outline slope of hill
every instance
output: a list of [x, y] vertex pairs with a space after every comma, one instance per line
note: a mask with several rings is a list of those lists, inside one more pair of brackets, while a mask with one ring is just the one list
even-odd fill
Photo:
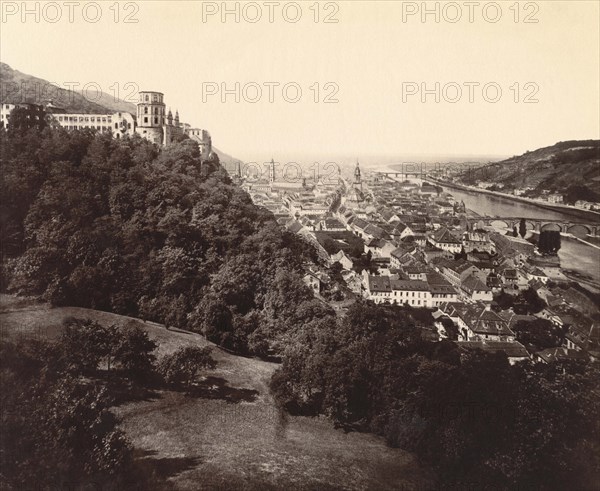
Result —
[[[121, 427], [135, 447], [138, 463], [150, 473], [164, 480], [168, 489], [404, 489], [429, 489], [432, 485], [431, 476], [409, 452], [385, 446], [383, 439], [367, 434], [337, 430], [324, 418], [289, 416], [279, 410], [268, 390], [268, 381], [277, 365], [255, 359], [235, 356], [217, 348], [198, 334], [177, 329], [168, 331], [162, 325], [137, 321], [159, 345], [158, 357], [184, 346], [211, 346], [219, 366], [206, 377], [202, 394], [193, 397], [167, 390], [158, 391], [152, 398], [125, 403], [113, 409], [122, 419]], [[125, 325], [131, 318], [104, 312], [74, 307], [56, 308], [5, 295], [0, 295], [0, 327], [3, 341], [19, 338], [57, 339], [62, 321], [67, 317], [89, 318], [105, 325]]]
[[213, 146], [213, 150], [218, 156], [219, 157], [219, 161], [227, 170], [231, 170], [232, 166], [239, 161], [241, 160], [234, 157], [233, 157]]
[[[136, 115], [136, 104], [118, 99], [111, 95], [103, 92], [97, 93], [91, 87], [88, 98], [83, 96], [80, 87], [74, 91], [70, 91], [65, 88], [58, 88], [51, 86], [61, 84], [52, 84], [46, 80], [17, 71], [5, 63], [0, 62], [0, 86], [2, 90], [0, 96], [0, 103], [14, 103], [23, 102], [44, 104], [51, 99], [54, 105], [62, 108], [71, 113], [95, 113], [108, 114], [121, 111]], [[229, 169], [239, 160], [218, 149], [213, 147], [219, 158], [221, 163]]]
[[135, 113], [136, 109], [135, 104], [117, 99], [112, 95], [102, 92], [98, 93], [90, 86], [87, 99], [82, 93], [82, 85], [71, 91], [62, 83], [52, 83], [46, 80], [14, 70], [8, 64], [0, 62], [0, 83], [2, 87], [1, 102], [8, 103], [26, 102], [30, 103], [43, 104], [51, 99], [55, 105], [63, 108], [68, 112], [91, 113], [111, 113], [121, 111]]
[[552, 192], [563, 192], [571, 186], [585, 186], [594, 193], [600, 194], [600, 140], [586, 140], [582, 141], [568, 141], [562, 142], [501, 161], [487, 165], [463, 175], [463, 181], [468, 184], [484, 181], [504, 184], [505, 188], [512, 189], [529, 187], [540, 193], [543, 189]]

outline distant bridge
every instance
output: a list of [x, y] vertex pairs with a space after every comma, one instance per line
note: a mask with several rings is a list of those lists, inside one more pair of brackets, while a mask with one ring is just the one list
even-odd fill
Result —
[[[568, 233], [580, 238], [585, 238], [589, 235], [594, 236], [600, 236], [600, 224], [587, 222], [575, 221], [570, 221], [555, 219], [543, 219], [525, 218], [527, 230], [530, 230], [538, 232], [543, 231], [558, 231], [562, 233]], [[487, 226], [502, 226], [512, 230], [515, 226], [518, 230], [522, 217], [476, 217], [467, 219], [472, 228]]]
[[381, 176], [385, 176], [389, 178], [396, 178], [417, 177], [423, 178], [427, 176], [424, 168], [422, 164], [414, 163], [416, 164], [404, 164], [403, 169], [396, 171], [377, 171], [374, 173]]

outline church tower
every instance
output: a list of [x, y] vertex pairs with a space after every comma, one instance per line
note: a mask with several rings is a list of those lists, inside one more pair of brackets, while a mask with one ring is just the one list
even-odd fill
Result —
[[362, 192], [362, 188], [361, 173], [358, 160], [357, 159], [356, 167], [354, 173], [354, 177], [355, 177], [353, 185], [353, 187], [357, 188], [358, 190]]

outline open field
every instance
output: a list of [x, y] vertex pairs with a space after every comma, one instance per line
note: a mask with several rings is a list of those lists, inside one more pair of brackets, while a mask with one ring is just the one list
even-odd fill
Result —
[[[420, 466], [410, 453], [387, 447], [381, 439], [371, 435], [335, 430], [327, 419], [290, 416], [278, 410], [268, 390], [267, 384], [277, 365], [259, 360], [235, 356], [214, 347], [213, 354], [218, 363], [217, 369], [209, 373], [194, 396], [187, 396], [180, 392], [160, 391], [145, 400], [125, 403], [114, 409], [122, 419], [122, 427], [133, 444], [139, 459], [150, 471], [167, 480], [170, 487], [188, 490], [199, 489], [418, 489], [432, 487], [432, 474]], [[124, 325], [133, 319], [108, 313], [78, 308], [55, 308], [2, 295], [0, 299], [0, 330], [3, 340], [24, 337], [57, 338], [63, 318], [71, 316], [94, 319], [101, 323]], [[158, 355], [170, 352], [184, 345], [212, 345], [199, 335], [179, 330], [166, 330], [163, 326], [134, 320], [144, 326], [151, 338], [160, 343]]]

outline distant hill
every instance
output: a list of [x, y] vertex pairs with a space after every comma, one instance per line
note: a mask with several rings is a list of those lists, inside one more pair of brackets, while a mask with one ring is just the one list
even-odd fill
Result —
[[[112, 95], [102, 92], [98, 98], [97, 93], [90, 89], [90, 98], [99, 99], [93, 103], [81, 94], [81, 87], [73, 92], [66, 89], [55, 89], [49, 87], [50, 83], [46, 80], [14, 70], [8, 64], [0, 62], [0, 86], [2, 90], [0, 97], [0, 103], [12, 103], [25, 102], [39, 104], [44, 104], [51, 98], [54, 105], [62, 108], [71, 113], [93, 113], [110, 114], [121, 111], [136, 114], [136, 104], [116, 99]], [[218, 154], [221, 163], [228, 169], [240, 160], [218, 149], [213, 147], [214, 151]], [[42, 87], [48, 87], [44, 93], [49, 97], [41, 97]]]
[[[1, 102], [6, 103], [12, 103], [25, 102], [39, 104], [44, 104], [51, 98], [54, 105], [63, 108], [68, 112], [77, 113], [112, 113], [121, 111], [135, 114], [136, 110], [135, 104], [117, 99], [112, 95], [102, 92], [98, 94], [90, 87], [89, 98], [84, 97], [81, 92], [82, 86], [76, 87], [71, 91], [66, 88], [52, 88], [49, 81], [14, 70], [8, 64], [0, 62], [0, 83], [2, 87]], [[61, 87], [60, 82], [53, 85]], [[88, 99], [98, 99], [93, 101]]]
[[230, 171], [233, 167], [240, 159], [231, 156], [213, 146], [213, 151], [219, 156], [219, 160], [221, 164], [224, 167]]
[[560, 193], [573, 186], [584, 186], [596, 194], [600, 194], [600, 140], [585, 140], [559, 142], [554, 145], [531, 151], [519, 156], [514, 156], [505, 160], [487, 165], [463, 175], [462, 180], [466, 183], [472, 184], [482, 181], [504, 184], [505, 188], [524, 188], [529, 187], [539, 191], [546, 190]]

